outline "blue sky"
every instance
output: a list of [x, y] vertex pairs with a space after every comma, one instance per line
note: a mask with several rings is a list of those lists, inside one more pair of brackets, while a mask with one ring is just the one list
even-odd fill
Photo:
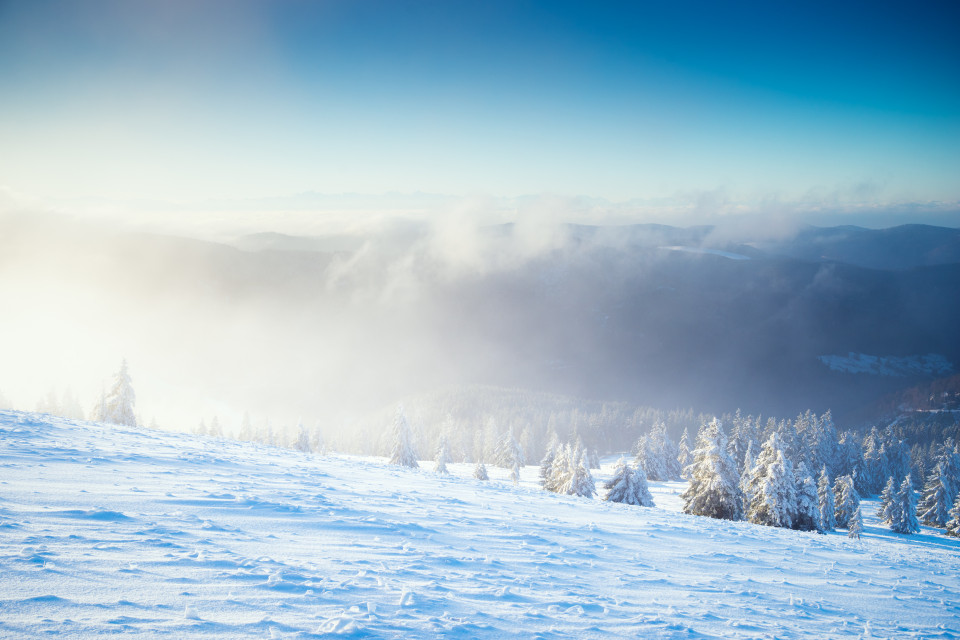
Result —
[[544, 2], [68, 2], [0, 1], [0, 184], [11, 192], [43, 200], [89, 198], [188, 201], [325, 193], [431, 192], [465, 196], [538, 194], [583, 195], [614, 200], [696, 199], [699, 193], [723, 193], [725, 202], [804, 202], [885, 206], [960, 201], [960, 10], [955, 3], [796, 3], [638, 2], [624, 3]]

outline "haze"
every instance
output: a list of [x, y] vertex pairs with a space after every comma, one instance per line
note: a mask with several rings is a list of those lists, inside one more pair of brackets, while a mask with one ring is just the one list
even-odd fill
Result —
[[[852, 351], [901, 357], [937, 353], [956, 364], [956, 283], [953, 227], [960, 226], [960, 52], [957, 8], [940, 3], [901, 5], [646, 4], [382, 2], [18, 2], [0, 2], [0, 355], [0, 390], [17, 408], [31, 408], [51, 387], [72, 389], [88, 410], [105, 379], [128, 358], [143, 420], [186, 429], [215, 414], [235, 425], [244, 411], [280, 422], [340, 420], [448, 385], [496, 384], [608, 399], [725, 410], [747, 403], [764, 410], [823, 409], [841, 399], [833, 378], [820, 376], [816, 357]], [[878, 228], [907, 224], [939, 225], [932, 235], [849, 236], [862, 252], [806, 254], [808, 224]], [[884, 390], [856, 383], [851, 406]], [[886, 329], [876, 326], [876, 312], [896, 318]], [[716, 322], [691, 322], [706, 309]], [[885, 258], [915, 254], [894, 266]]]

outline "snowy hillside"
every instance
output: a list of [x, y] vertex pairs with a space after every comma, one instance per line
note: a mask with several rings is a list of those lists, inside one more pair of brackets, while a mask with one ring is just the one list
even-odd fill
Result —
[[318, 457], [250, 444], [73, 422], [32, 414], [0, 413], [0, 638], [27, 638], [51, 635], [82, 639], [115, 632], [131, 637], [212, 638], [413, 637], [516, 638], [726, 638], [957, 637], [960, 630], [960, 543], [926, 527], [919, 536], [896, 536], [876, 525], [872, 505], [864, 502], [865, 532], [859, 543], [840, 533], [817, 535], [678, 514], [677, 484], [651, 483], [658, 508], [646, 509], [544, 493], [535, 487], [536, 467], [527, 467], [520, 488], [504, 482], [505, 471], [492, 469], [493, 482], [470, 480], [471, 465], [450, 465], [453, 477], [389, 466], [381, 461], [337, 456]]

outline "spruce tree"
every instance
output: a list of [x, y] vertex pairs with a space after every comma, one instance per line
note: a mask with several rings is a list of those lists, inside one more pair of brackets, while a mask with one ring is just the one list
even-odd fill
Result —
[[793, 518], [797, 508], [796, 481], [794, 477], [792, 464], [786, 457], [781, 447], [781, 433], [787, 428], [783, 422], [780, 430], [772, 432], [762, 448], [754, 463], [747, 486], [747, 492], [751, 496], [745, 516], [751, 523], [790, 528], [793, 524]]
[[552, 473], [553, 463], [557, 453], [557, 449], [558, 445], [551, 443], [548, 447], [545, 454], [540, 463], [539, 476], [541, 485], [544, 489], [552, 491]]
[[488, 472], [484, 464], [481, 459], [477, 461], [474, 471], [473, 477], [478, 480], [485, 481], [489, 480]]
[[862, 533], [863, 527], [861, 510], [859, 504], [858, 504], [849, 517], [847, 525], [848, 531], [848, 537], [855, 539], [859, 539]]
[[850, 520], [853, 516], [854, 512], [859, 512], [860, 506], [860, 498], [855, 488], [853, 478], [848, 475], [843, 476], [838, 476], [835, 482], [834, 491], [836, 498], [836, 502], [835, 519], [838, 527], [845, 528], [849, 527]]
[[448, 474], [449, 472], [446, 465], [449, 459], [449, 453], [446, 435], [441, 435], [439, 440], [435, 463], [435, 472], [442, 474]]
[[956, 537], [960, 537], [960, 493], [955, 500], [952, 508], [949, 513], [950, 518], [945, 525], [947, 535]]
[[920, 528], [916, 515], [916, 503], [911, 478], [908, 473], [901, 484], [894, 498], [890, 512], [890, 529], [897, 533], [907, 534], [918, 533]]
[[749, 441], [744, 456], [739, 483], [739, 487], [741, 491], [742, 505], [742, 513], [748, 514], [750, 504], [752, 500], [751, 487], [752, 472], [754, 464], [753, 455], [753, 442]]
[[895, 482], [893, 477], [889, 477], [879, 497], [879, 502], [876, 514], [881, 524], [890, 524], [894, 497], [896, 494], [896, 489]]
[[793, 517], [793, 528], [797, 530], [822, 532], [824, 529], [820, 515], [818, 489], [816, 483], [807, 471], [805, 464], [800, 462], [795, 473], [796, 483], [796, 507]]
[[390, 458], [389, 463], [412, 468], [419, 468], [412, 430], [401, 406], [398, 406], [394, 419], [392, 428], [393, 442], [393, 446]]
[[137, 422], [134, 411], [135, 396], [128, 370], [126, 361], [124, 358], [119, 371], [114, 375], [114, 380], [109, 392], [105, 396], [102, 403], [101, 415], [99, 417], [99, 421], [126, 426], [136, 426]]
[[603, 500], [623, 503], [638, 506], [654, 506], [653, 500], [650, 494], [645, 475], [642, 469], [636, 469], [626, 463], [625, 459], [621, 458], [616, 467], [612, 478], [604, 486], [606, 492]]
[[250, 417], [249, 412], [245, 411], [242, 420], [238, 437], [242, 441], [251, 441], [254, 437], [254, 431]]
[[792, 465], [784, 456], [783, 451], [777, 450], [775, 461], [767, 466], [762, 482], [754, 491], [748, 515], [749, 522], [771, 526], [790, 528], [793, 524], [793, 517], [797, 510], [796, 482], [792, 470]]
[[708, 424], [702, 425], [697, 437], [697, 447], [693, 453], [694, 460], [691, 466], [691, 482], [681, 496], [684, 502], [683, 512], [691, 514], [731, 520], [737, 520], [742, 518], [742, 504], [736, 468], [727, 450], [726, 438], [720, 421], [715, 418]]
[[311, 448], [309, 434], [301, 421], [298, 422], [296, 442], [294, 444], [294, 448], [299, 451], [307, 453], [311, 452]]
[[589, 469], [601, 469], [600, 458], [596, 448], [592, 448], [587, 451], [587, 460]]
[[923, 495], [918, 505], [917, 510], [920, 521], [927, 525], [941, 528], [945, 526], [949, 518], [949, 512], [952, 506], [952, 500], [954, 496], [950, 494], [950, 482], [947, 476], [944, 463], [940, 462], [932, 470], [923, 488]]
[[312, 453], [321, 454], [321, 455], [325, 453], [325, 443], [319, 421], [311, 431], [310, 438], [310, 445]]
[[573, 471], [572, 464], [572, 459], [573, 453], [570, 447], [569, 443], [559, 446], [551, 466], [548, 485], [544, 487], [553, 492], [563, 492], [563, 489], [568, 483]]
[[572, 472], [567, 483], [562, 488], [562, 493], [590, 498], [596, 494], [595, 482], [586, 465], [585, 458], [582, 449], [576, 457], [576, 461], [573, 466]]
[[817, 489], [818, 497], [818, 507], [820, 512], [821, 524], [824, 531], [831, 531], [835, 529], [837, 525], [835, 513], [835, 497], [830, 482], [826, 466], [824, 466], [821, 471], [818, 481]]
[[219, 438], [223, 438], [224, 434], [223, 429], [220, 423], [218, 416], [214, 415], [209, 428], [209, 435]]
[[681, 471], [681, 479], [689, 479], [687, 468], [692, 461], [691, 453], [689, 447], [689, 441], [688, 428], [684, 426], [678, 449], [678, 461]]

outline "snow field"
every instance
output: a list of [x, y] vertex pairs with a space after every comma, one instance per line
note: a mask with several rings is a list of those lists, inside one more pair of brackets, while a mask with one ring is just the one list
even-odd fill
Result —
[[[490, 483], [472, 480], [473, 464], [448, 464], [452, 476], [438, 476], [426, 460], [417, 471], [350, 456], [320, 456], [202, 437], [87, 424], [32, 414], [0, 411], [0, 638], [30, 638], [51, 635], [81, 639], [113, 633], [146, 638], [361, 638], [765, 638], [952, 638], [960, 635], [960, 543], [925, 527], [919, 536], [899, 536], [877, 526], [872, 502], [864, 501], [865, 530], [862, 541], [849, 540], [843, 531], [821, 536], [679, 514], [681, 483], [649, 483], [658, 507], [647, 509], [546, 493], [537, 487], [537, 466], [525, 467], [519, 487], [507, 482], [508, 470], [489, 467]], [[617, 459], [611, 457], [597, 476], [598, 484], [610, 474]]]

